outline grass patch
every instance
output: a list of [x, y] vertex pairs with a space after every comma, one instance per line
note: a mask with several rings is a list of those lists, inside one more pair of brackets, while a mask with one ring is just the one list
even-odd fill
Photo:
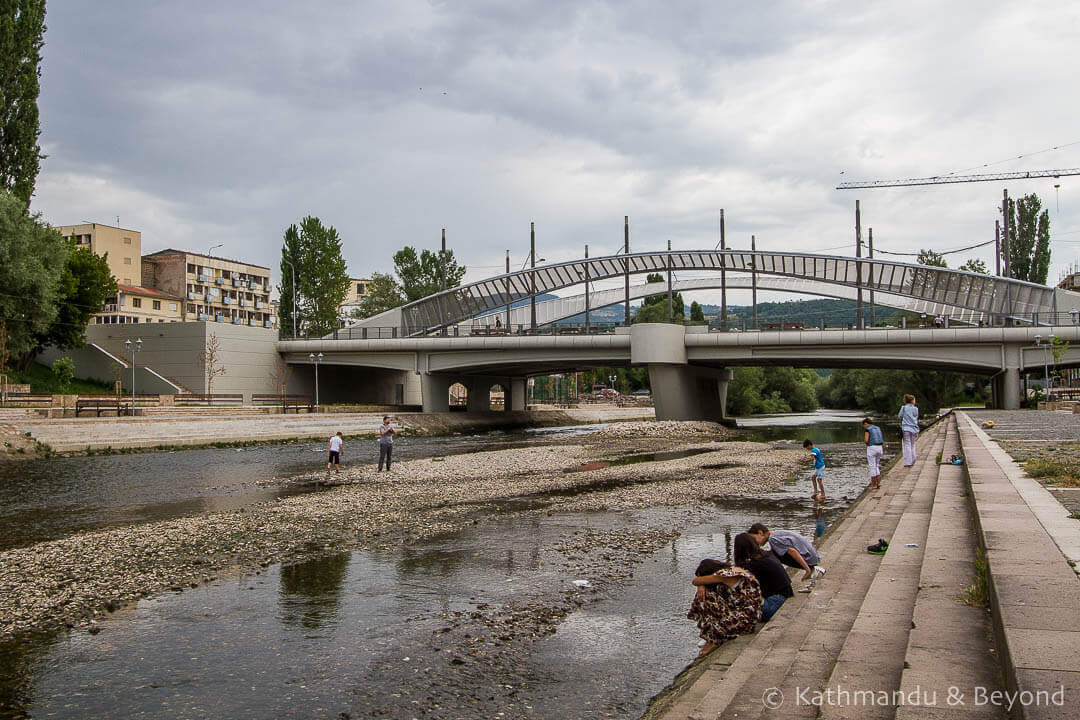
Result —
[[1076, 512], [1074, 512], [1069, 515], [1069, 518], [1072, 519], [1080, 520], [1080, 511]]
[[[14, 371], [8, 373], [10, 384], [29, 384], [31, 393], [60, 393], [61, 389], [57, 380], [51, 369], [43, 364], [34, 362], [26, 373]], [[81, 394], [85, 395], [98, 394], [114, 394], [114, 389], [112, 385], [92, 380], [73, 379], [66, 391], [67, 394]]]
[[1024, 464], [1024, 469], [1031, 477], [1043, 479], [1049, 484], [1061, 487], [1080, 487], [1080, 461], [1074, 460], [1058, 460], [1045, 457], [1038, 457], [1027, 460]]
[[971, 584], [964, 588], [961, 600], [967, 605], [975, 607], [987, 607], [989, 603], [989, 579], [988, 566], [984, 552], [980, 549], [977, 553], [974, 563], [976, 573]]

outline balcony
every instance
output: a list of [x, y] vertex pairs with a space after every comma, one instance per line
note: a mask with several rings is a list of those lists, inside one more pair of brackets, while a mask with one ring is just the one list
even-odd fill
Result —
[[198, 281], [202, 283], [204, 283], [208, 282], [208, 276], [204, 274], [199, 274], [198, 277]]
[[254, 307], [257, 309], [261, 310], [261, 309], [265, 308], [266, 303], [262, 301], [255, 301]]
[[233, 302], [232, 298], [226, 296], [222, 298], [222, 303], [226, 305], [230, 305], [234, 303]]
[[254, 290], [258, 288], [259, 284], [255, 281], [250, 281], [248, 284], [248, 289], [250, 290]]
[[187, 295], [187, 299], [192, 301], [196, 299], [196, 294], [193, 292], [188, 292]]
[[249, 326], [253, 327], [258, 326], [258, 320], [251, 318], [248, 322]]
[[271, 320], [265, 320], [264, 323], [264, 327], [267, 328], [272, 328], [273, 326], [273, 321]]
[[215, 278], [215, 283], [218, 285], [224, 285], [226, 280], [222, 277], [217, 277], [219, 278]]
[[240, 298], [237, 304], [241, 307], [249, 307], [252, 303], [246, 299]]
[[242, 325], [244, 321], [243, 320], [243, 319], [239, 317], [236, 317], [232, 319], [234, 325]]
[[200, 313], [198, 316], [198, 320], [201, 321], [207, 321], [209, 316], [205, 313]]
[[234, 278], [232, 281], [232, 285], [235, 287], [243, 287], [244, 285], [244, 281], [239, 279], [240, 278]]
[[225, 321], [225, 317], [223, 315], [219, 314], [215, 316], [215, 321], [219, 323], [223, 323]]

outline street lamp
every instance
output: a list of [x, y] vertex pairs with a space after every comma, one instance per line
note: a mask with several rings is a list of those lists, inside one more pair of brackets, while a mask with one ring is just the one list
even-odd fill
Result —
[[297, 288], [295, 280], [295, 269], [292, 262], [282, 257], [282, 262], [286, 264], [290, 267], [292, 281], [291, 286], [293, 295], [292, 298], [292, 323], [293, 339], [297, 339]]
[[1080, 310], [1073, 308], [1069, 311], [1072, 318], [1073, 325], [1078, 325], [1078, 315], [1080, 315]]
[[618, 377], [614, 375], [610, 375], [608, 379], [609, 379], [610, 388], [615, 389], [615, 383]]
[[132, 400], [131, 407], [131, 415], [135, 416], [135, 353], [141, 350], [142, 341], [139, 337], [133, 345], [130, 339], [125, 340], [124, 345], [126, 350], [130, 352], [132, 357], [131, 368], [132, 372], [131, 393]]
[[220, 243], [209, 248], [207, 252], [207, 257], [212, 257], [212, 251], [221, 247], [223, 247], [224, 243]]
[[315, 380], [315, 404], [316, 412], [318, 412], [319, 406], [319, 393], [318, 370], [318, 364], [322, 361], [324, 356], [322, 352], [317, 354], [309, 353], [309, 360], [314, 364]]

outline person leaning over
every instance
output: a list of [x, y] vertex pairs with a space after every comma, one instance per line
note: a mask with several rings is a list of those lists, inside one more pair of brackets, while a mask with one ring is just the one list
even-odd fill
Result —
[[768, 542], [772, 551], [781, 562], [792, 567], [804, 570], [804, 581], [825, 573], [825, 568], [820, 565], [820, 557], [810, 540], [794, 532], [780, 529], [771, 530], [762, 523], [755, 523], [748, 529], [748, 534], [761, 546]]
[[763, 602], [761, 621], [766, 623], [783, 604], [787, 599], [794, 596], [789, 576], [781, 563], [773, 553], [764, 551], [754, 538], [748, 533], [740, 533], [733, 540], [733, 553], [735, 565], [751, 572], [757, 579], [760, 585]]
[[866, 453], [870, 478], [870, 489], [876, 489], [880, 488], [881, 461], [884, 453], [884, 439], [882, 429], [872, 422], [871, 417], [863, 418], [862, 424], [864, 431], [864, 442], [866, 446]]
[[900, 409], [898, 414], [901, 424], [903, 460], [905, 467], [910, 467], [914, 465], [916, 460], [916, 442], [920, 432], [919, 421], [919, 410], [915, 403], [915, 396], [906, 393], [903, 398], [904, 404]]
[[379, 429], [379, 458], [378, 471], [382, 471], [384, 463], [387, 471], [390, 472], [393, 446], [393, 438], [395, 431], [391, 424], [390, 416], [384, 416], [383, 423]]
[[706, 559], [699, 564], [692, 582], [697, 588], [694, 600], [687, 615], [688, 619], [695, 620], [701, 637], [706, 642], [698, 655], [705, 655], [726, 641], [739, 635], [753, 632], [762, 611], [762, 598], [758, 580], [748, 571], [718, 560]]

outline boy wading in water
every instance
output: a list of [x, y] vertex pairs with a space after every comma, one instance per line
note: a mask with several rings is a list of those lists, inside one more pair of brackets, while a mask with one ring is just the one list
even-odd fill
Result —
[[394, 430], [391, 426], [389, 416], [384, 416], [383, 423], [379, 429], [379, 460], [378, 471], [382, 471], [384, 463], [387, 471], [390, 471]]
[[825, 467], [825, 461], [822, 452], [814, 444], [810, 439], [805, 439], [803, 445], [812, 455], [808, 458], [803, 459], [807, 462], [813, 461], [813, 469], [811, 477], [813, 489], [812, 499], [825, 499], [825, 494], [823, 482]]
[[330, 438], [329, 445], [329, 453], [327, 467], [328, 474], [333, 465], [335, 472], [340, 472], [340, 459], [343, 442], [343, 437], [340, 431]]

